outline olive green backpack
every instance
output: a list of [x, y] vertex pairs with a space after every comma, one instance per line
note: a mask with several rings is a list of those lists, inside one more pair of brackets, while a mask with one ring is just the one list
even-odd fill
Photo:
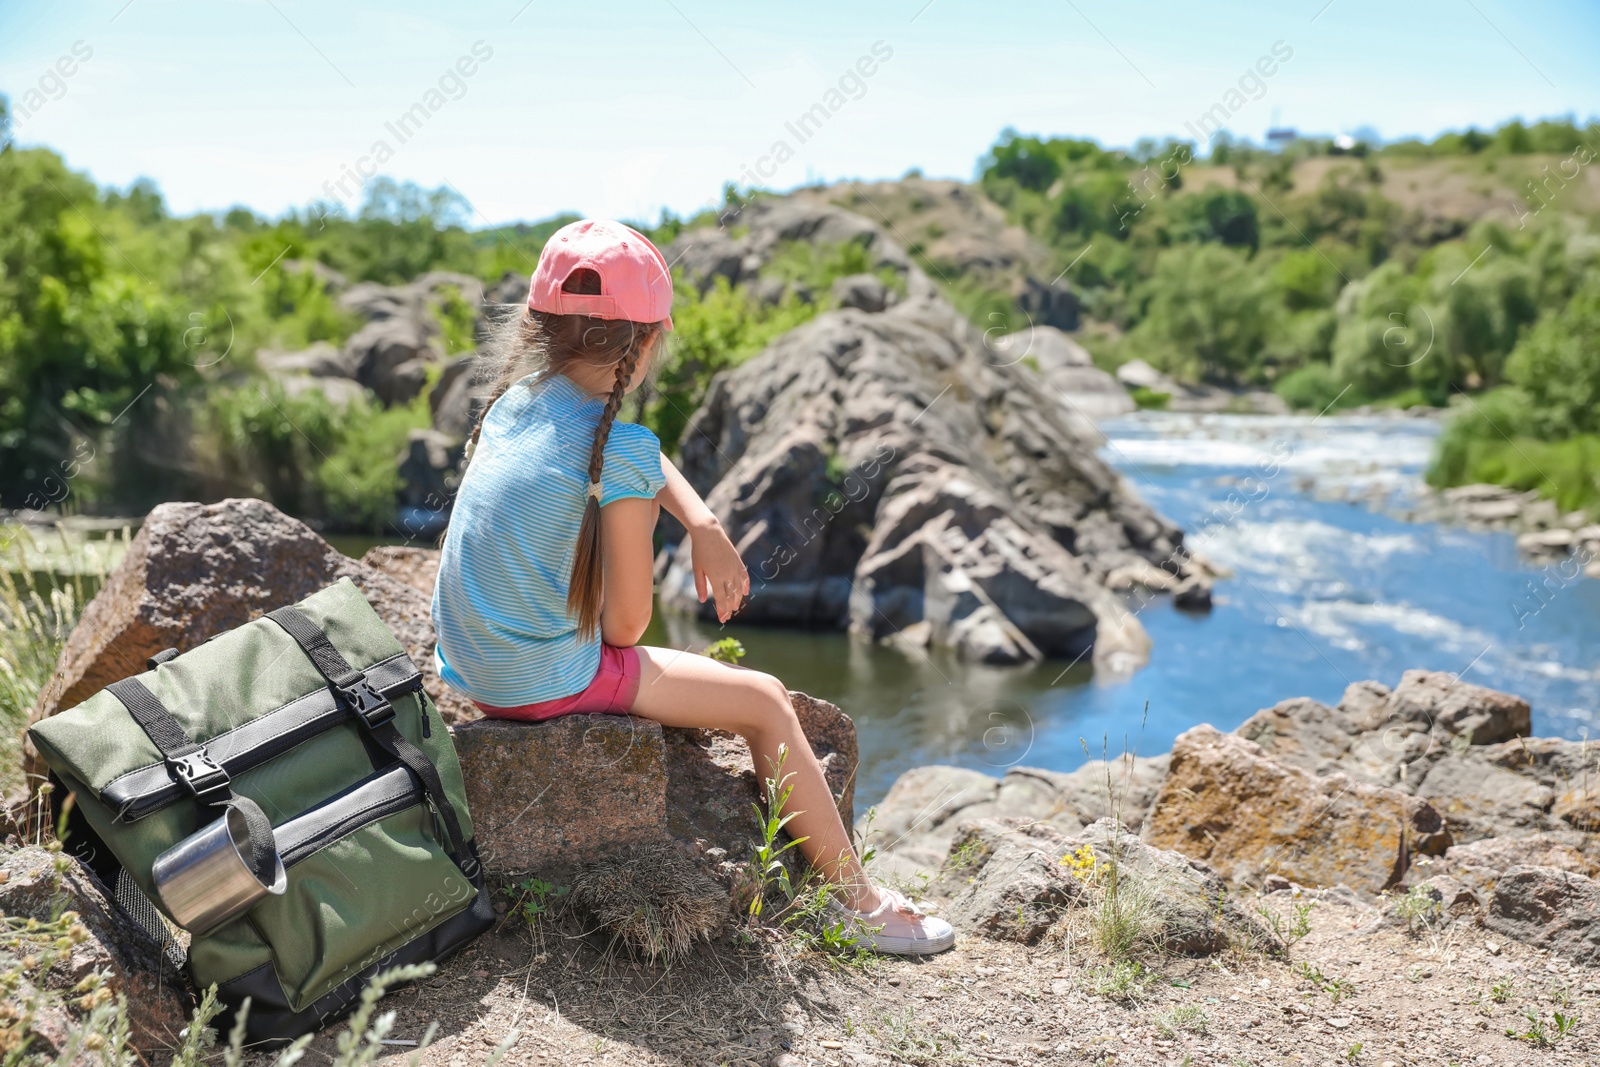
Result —
[[150, 907], [154, 901], [175, 924], [196, 899], [205, 907], [209, 882], [181, 908], [177, 882], [159, 878], [195, 859], [196, 845], [224, 816], [249, 833], [207, 857], [242, 863], [269, 889], [237, 916], [191, 934], [185, 965], [197, 990], [214, 984], [230, 1009], [250, 998], [247, 1030], [250, 1041], [284, 1041], [329, 1023], [354, 1007], [367, 980], [383, 967], [445, 958], [488, 928], [494, 917], [474, 845], [461, 772], [448, 729], [422, 687], [420, 671], [349, 579], [178, 654], [172, 649], [151, 659], [151, 668], [31, 727], [30, 736], [58, 780], [57, 799], [68, 793], [66, 846], [93, 868], [125, 908], [161, 938], [171, 936]]

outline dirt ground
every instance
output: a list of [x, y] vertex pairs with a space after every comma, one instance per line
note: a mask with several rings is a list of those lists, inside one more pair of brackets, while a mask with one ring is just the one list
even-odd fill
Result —
[[[425, 983], [393, 994], [383, 1003], [398, 1013], [391, 1040], [416, 1041], [436, 1019], [440, 1028], [420, 1062], [455, 1067], [484, 1063], [514, 1028], [518, 1033], [502, 1064], [733, 1065], [1010, 1064], [1195, 1065], [1360, 1064], [1378, 1067], [1433, 1064], [1600, 1065], [1600, 973], [1493, 936], [1468, 920], [1412, 934], [1377, 908], [1329, 894], [1311, 911], [1311, 931], [1282, 959], [1231, 953], [1207, 959], [1163, 958], [1121, 983], [1079, 939], [1031, 947], [964, 936], [954, 950], [934, 958], [845, 966], [816, 956], [786, 961], [772, 946], [726, 938], [670, 969], [633, 962], [567, 920], [532, 929], [513, 915]], [[327, 1063], [336, 1031], [319, 1036], [303, 1063]], [[1257, 900], [1289, 922], [1292, 897], [1282, 891]], [[402, 1064], [415, 1046], [395, 1043], [384, 1062]], [[1574, 1030], [1555, 1039], [1556, 1013], [1579, 1020]], [[1506, 1035], [1526, 1034], [1538, 1023], [1546, 1041]]]

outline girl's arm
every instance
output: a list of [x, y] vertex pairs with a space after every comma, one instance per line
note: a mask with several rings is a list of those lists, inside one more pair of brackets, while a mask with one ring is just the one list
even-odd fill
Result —
[[690, 536], [693, 567], [698, 597], [703, 604], [709, 595], [715, 598], [719, 621], [726, 622], [741, 607], [751, 588], [748, 572], [739, 554], [716, 517], [672, 462], [663, 454], [662, 467], [666, 482], [656, 497], [661, 506], [684, 526]]
[[601, 509], [601, 549], [604, 593], [601, 614], [601, 638], [607, 644], [617, 647], [630, 647], [639, 643], [651, 618], [653, 606], [653, 532], [661, 509], [655, 499], [623, 498], [610, 503]]

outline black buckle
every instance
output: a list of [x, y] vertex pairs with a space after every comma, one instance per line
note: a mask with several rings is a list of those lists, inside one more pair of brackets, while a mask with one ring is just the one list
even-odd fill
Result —
[[202, 802], [211, 803], [231, 793], [231, 778], [224, 768], [213, 760], [205, 748], [201, 747], [193, 751], [180, 756], [169, 757], [167, 761], [181, 782]]
[[390, 701], [375, 689], [363, 675], [349, 686], [339, 687], [339, 692], [343, 696], [348, 707], [360, 718], [367, 728], [374, 729], [394, 719], [396, 713]]

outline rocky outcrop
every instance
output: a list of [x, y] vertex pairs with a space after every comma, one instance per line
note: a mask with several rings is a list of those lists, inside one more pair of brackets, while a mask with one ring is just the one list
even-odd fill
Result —
[[[65, 644], [56, 671], [29, 718], [31, 723], [80, 702], [114, 681], [145, 671], [145, 659], [169, 647], [187, 651], [215, 634], [234, 628], [272, 609], [296, 601], [344, 577], [350, 577], [397, 636], [423, 674], [424, 684], [448, 721], [465, 721], [478, 715], [469, 701], [445, 687], [435, 674], [429, 597], [416, 587], [342, 555], [308, 527], [257, 499], [229, 499], [216, 504], [167, 503], [151, 512], [132, 541], [126, 555], [87, 608]], [[30, 770], [42, 771], [31, 748], [28, 755]]]
[[[536, 724], [481, 720], [454, 728], [480, 851], [488, 868], [500, 874], [549, 873], [671, 838], [694, 849], [731, 882], [756, 845], [758, 829], [751, 805], [762, 798], [761, 785], [743, 739], [718, 731], [664, 728], [651, 721], [628, 716], [576, 715]], [[858, 760], [854, 723], [837, 706], [793, 691], [790, 697], [847, 825], [852, 817], [854, 775]]]
[[999, 779], [966, 768], [935, 766], [912, 769], [896, 780], [885, 799], [875, 807], [870, 824], [864, 819], [858, 826], [867, 844], [892, 853], [904, 869], [930, 871], [939, 867], [953, 846], [962, 825], [973, 821], [1016, 818], [1070, 835], [1106, 817], [1116, 817], [1123, 826], [1138, 830], [1167, 771], [1167, 755], [1090, 762], [1069, 773], [1013, 766]]
[[[757, 623], [841, 627], [881, 639], [926, 620], [928, 637], [987, 663], [1093, 656], [1102, 665], [1131, 666], [1143, 661], [1148, 643], [1138, 623], [1104, 583], [1118, 565], [1175, 560], [1182, 533], [1143, 504], [1099, 458], [1028, 367], [999, 365], [977, 331], [947, 304], [925, 291], [910, 268], [907, 299], [880, 314], [849, 309], [827, 313], [779, 339], [766, 352], [717, 380], [683, 436], [679, 464], [721, 518], [750, 567], [754, 589], [743, 618]], [[862, 218], [826, 211], [803, 227], [790, 204], [781, 215], [791, 231], [872, 234], [870, 250], [892, 264], [888, 243]], [[662, 602], [681, 611], [709, 612], [694, 595], [687, 545], [681, 545], [666, 572]], [[771, 233], [754, 222], [744, 240], [754, 246]]]
[[174, 1047], [189, 1019], [190, 1004], [183, 979], [158, 942], [116, 905], [91, 871], [74, 858], [35, 845], [0, 854], [0, 916], [48, 924], [75, 912], [78, 921], [64, 924], [66, 944], [30, 938], [13, 929], [20, 958], [6, 961], [12, 937], [0, 949], [0, 960], [25, 986], [7, 989], [4, 1000], [20, 1014], [0, 1009], [0, 1036], [12, 1025], [24, 1024], [34, 1044], [29, 1052], [63, 1051], [67, 1034], [85, 1013], [79, 1003], [85, 989], [102, 987], [126, 998], [133, 1045], [143, 1051]]
[[1391, 787], [1427, 800], [1446, 820], [1455, 839], [1464, 842], [1491, 836], [1589, 827], [1600, 796], [1600, 770], [1596, 754], [1579, 742], [1529, 738], [1531, 714], [1528, 704], [1517, 697], [1467, 683], [1441, 672], [1407, 671], [1394, 691], [1376, 682], [1355, 683], [1333, 709], [1301, 697], [1255, 713], [1237, 733], [1258, 742], [1273, 759], [1319, 774], [1342, 773], [1367, 784]]
[[1105, 906], [1107, 894], [1119, 895], [1131, 938], [1143, 947], [1184, 955], [1210, 955], [1236, 945], [1273, 950], [1277, 940], [1234, 903], [1222, 878], [1205, 864], [1146, 843], [1109, 817], [1068, 835], [1050, 824], [1007, 816], [963, 823], [940, 872], [941, 884], [954, 895], [946, 914], [954, 923], [990, 938], [1035, 943], [1076, 905]]
[[1557, 868], [1519, 865], [1506, 872], [1497, 882], [1483, 922], [1488, 929], [1586, 965], [1600, 964], [1600, 881]]
[[1093, 427], [1099, 420], [1126, 414], [1136, 409], [1123, 384], [1110, 374], [1094, 366], [1089, 352], [1064, 332], [1052, 326], [1035, 326], [990, 340], [997, 360], [1020, 365], [1037, 373], [1046, 388], [1062, 402], [1076, 421], [1080, 432], [1092, 437], [1099, 434]]
[[1424, 801], [1396, 790], [1367, 785], [1340, 774], [1321, 777], [1271, 759], [1261, 745], [1199, 725], [1178, 736], [1168, 772], [1142, 832], [1149, 843], [1209, 862], [1231, 882], [1257, 885], [1270, 873], [1310, 887], [1344, 883], [1359, 891], [1376, 894], [1402, 880], [1417, 855], [1442, 853], [1450, 842], [1440, 814]]

